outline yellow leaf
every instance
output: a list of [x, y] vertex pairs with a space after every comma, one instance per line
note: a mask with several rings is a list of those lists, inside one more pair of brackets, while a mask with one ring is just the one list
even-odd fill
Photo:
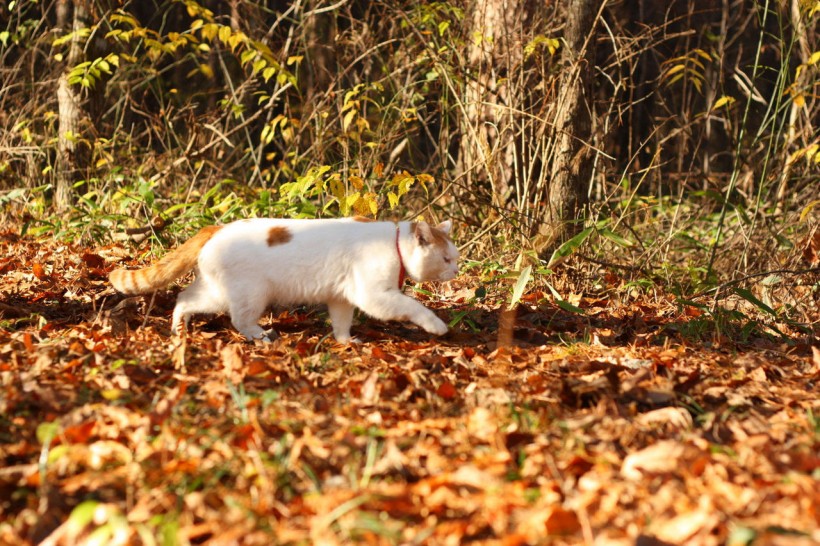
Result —
[[276, 71], [276, 67], [266, 67], [262, 72], [262, 76], [265, 82], [268, 82], [270, 78], [274, 75]]
[[802, 93], [798, 93], [794, 95], [793, 100], [794, 105], [798, 107], [799, 108], [803, 107], [805, 104], [805, 97]]
[[213, 79], [214, 75], [213, 69], [207, 64], [203, 63], [199, 65], [199, 69], [202, 74], [209, 79]]
[[208, 23], [201, 28], [201, 35], [203, 39], [210, 41], [217, 35], [218, 30], [218, 25], [212, 23]]
[[736, 99], [732, 97], [727, 95], [723, 95], [717, 100], [713, 106], [713, 110], [716, 110], [727, 104], [730, 105], [734, 103]]
[[345, 115], [343, 119], [343, 123], [342, 125], [343, 131], [347, 132], [348, 128], [356, 114], [356, 109], [350, 109]]
[[230, 27], [226, 26], [220, 26], [218, 33], [219, 40], [226, 44], [227, 44], [231, 36], [231, 31]]
[[812, 53], [812, 54], [809, 58], [806, 64], [810, 65], [814, 65], [820, 61], [820, 51], [816, 51]]
[[252, 68], [252, 74], [256, 74], [257, 73], [261, 70], [266, 67], [267, 63], [264, 59], [258, 59], [253, 63]]
[[792, 164], [802, 157], [806, 154], [806, 150], [805, 148], [801, 148], [790, 154], [787, 160], [787, 164]]
[[693, 51], [696, 53], [707, 61], [711, 61], [712, 59], [710, 55], [702, 49], [697, 48]]
[[350, 183], [351, 183], [356, 190], [360, 190], [363, 188], [364, 184], [364, 180], [360, 177], [356, 175], [350, 175], [349, 178]]
[[345, 189], [338, 174], [334, 173], [328, 180], [330, 194], [334, 197], [341, 203], [344, 198], [345, 193]]
[[241, 32], [236, 32], [229, 38], [227, 42], [233, 52], [240, 45], [245, 42], [246, 36]]
[[800, 220], [801, 222], [805, 221], [808, 216], [814, 207], [820, 205], [820, 200], [814, 200], [807, 205], [800, 213]]
[[417, 177], [416, 177], [421, 184], [424, 185], [429, 183], [433, 183], [435, 180], [433, 176], [425, 173], [424, 173], [417, 175]]

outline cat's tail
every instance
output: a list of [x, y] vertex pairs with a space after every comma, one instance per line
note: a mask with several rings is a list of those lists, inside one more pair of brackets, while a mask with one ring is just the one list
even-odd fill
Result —
[[111, 272], [109, 276], [110, 282], [117, 291], [130, 295], [151, 292], [166, 287], [175, 280], [189, 272], [195, 267], [201, 249], [222, 226], [209, 226], [200, 230], [197, 234], [175, 250], [164, 257], [156, 263], [146, 268], [135, 270], [118, 269]]

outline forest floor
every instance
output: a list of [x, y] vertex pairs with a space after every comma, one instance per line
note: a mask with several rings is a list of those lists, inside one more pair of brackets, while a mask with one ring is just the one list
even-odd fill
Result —
[[739, 343], [694, 309], [660, 296], [632, 298], [628, 304], [603, 297], [577, 299], [584, 315], [560, 309], [537, 291], [526, 293], [509, 328], [501, 327], [503, 298], [474, 298], [480, 279], [466, 275], [434, 290], [426, 304], [456, 323], [449, 335], [435, 339], [409, 325], [361, 319], [353, 331], [362, 343], [342, 346], [331, 340], [325, 313], [318, 309], [279, 310], [270, 318], [281, 336], [269, 345], [244, 343], [225, 317], [199, 319], [184, 342], [170, 336], [168, 321], [176, 290], [143, 299], [113, 295], [105, 278], [116, 262], [130, 263], [127, 250], [115, 246], [91, 249], [0, 234], [0, 544], [331, 544], [356, 542], [394, 544], [818, 544], [820, 535], [820, 349], [784, 328], [785, 337], [752, 336]]

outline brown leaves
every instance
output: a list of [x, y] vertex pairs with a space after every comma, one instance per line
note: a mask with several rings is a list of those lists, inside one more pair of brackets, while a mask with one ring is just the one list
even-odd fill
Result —
[[[111, 533], [127, 543], [171, 532], [179, 542], [261, 544], [280, 542], [368, 543], [629, 544], [648, 542], [728, 543], [736, 529], [749, 529], [759, 537], [783, 528], [819, 540], [816, 380], [820, 377], [820, 350], [797, 344], [782, 347], [762, 340], [727, 351], [704, 347], [664, 327], [704, 317], [661, 303], [637, 300], [634, 313], [605, 299], [574, 301], [589, 311], [583, 318], [541, 304], [544, 294], [525, 294], [499, 345], [500, 302], [465, 305], [464, 298], [475, 293], [468, 277], [453, 282], [452, 301], [427, 304], [467, 312], [474, 328], [461, 325], [440, 341], [406, 325], [366, 320], [354, 327], [364, 343], [348, 346], [322, 340], [328, 329], [324, 312], [312, 308], [283, 311], [272, 319], [281, 336], [271, 345], [242, 344], [224, 317], [196, 319], [188, 336], [171, 337], [168, 323], [174, 293], [158, 294], [154, 300], [106, 295], [105, 269], [117, 249], [75, 250], [21, 242], [18, 250], [0, 263], [0, 292], [11, 295], [0, 308], [6, 324], [0, 336], [0, 491], [2, 519], [0, 542], [25, 543], [36, 535], [61, 545]], [[37, 427], [45, 423], [55, 434], [48, 447], [38, 438]], [[62, 500], [41, 504], [42, 495]]]

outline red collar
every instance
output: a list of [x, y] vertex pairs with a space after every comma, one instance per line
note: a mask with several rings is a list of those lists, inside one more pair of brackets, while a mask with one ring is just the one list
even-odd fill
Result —
[[399, 260], [400, 269], [398, 279], [398, 288], [401, 290], [404, 285], [407, 275], [406, 269], [403, 260], [399, 244], [400, 229], [398, 224], [396, 224], [396, 248]]

